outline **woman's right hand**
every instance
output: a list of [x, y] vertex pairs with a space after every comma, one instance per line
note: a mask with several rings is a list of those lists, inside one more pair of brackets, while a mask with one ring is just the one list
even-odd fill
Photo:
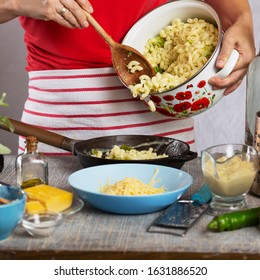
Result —
[[[89, 25], [85, 15], [84, 10], [90, 13], [94, 12], [92, 6], [88, 0], [10, 0], [4, 5], [9, 7], [3, 7], [3, 9], [7, 9], [10, 14], [10, 19], [14, 18], [18, 16], [24, 16], [47, 21], [52, 20], [65, 27], [72, 28], [84, 28]], [[6, 1], [0, 0], [0, 10]], [[2, 21], [0, 18], [0, 22], [4, 22], [4, 18]], [[0, 15], [3, 13], [0, 11]]]

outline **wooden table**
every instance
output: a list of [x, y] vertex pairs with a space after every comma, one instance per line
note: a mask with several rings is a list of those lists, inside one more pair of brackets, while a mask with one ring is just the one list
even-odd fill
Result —
[[[202, 216], [199, 220], [188, 232], [184, 237], [165, 234], [149, 233], [145, 230], [161, 212], [143, 215], [117, 215], [105, 213], [95, 209], [85, 203], [84, 208], [78, 213], [68, 217], [56, 230], [51, 237], [37, 238], [32, 237], [19, 225], [11, 236], [6, 240], [0, 242], [0, 259], [104, 259], [198, 259], [260, 259], [260, 232], [258, 227], [246, 228], [230, 232], [216, 233], [207, 231], [206, 227], [212, 217], [206, 214]], [[67, 179], [71, 173], [81, 168], [76, 157], [49, 157], [49, 184], [61, 188], [70, 189]], [[182, 169], [194, 176], [194, 183], [185, 195], [186, 199], [201, 186], [203, 182], [200, 165], [200, 157], [185, 164]], [[5, 156], [5, 167], [0, 176], [0, 180], [10, 184], [15, 184], [15, 171], [14, 166], [15, 156]], [[260, 199], [248, 194], [247, 200], [250, 207], [260, 206]]]

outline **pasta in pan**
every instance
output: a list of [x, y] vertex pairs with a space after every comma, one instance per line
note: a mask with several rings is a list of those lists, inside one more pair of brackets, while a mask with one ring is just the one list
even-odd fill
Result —
[[105, 152], [105, 154], [103, 154], [103, 152], [99, 150], [92, 150], [91, 155], [100, 158], [104, 156], [105, 159], [122, 160], [146, 160], [150, 159], [165, 158], [169, 156], [165, 154], [158, 155], [151, 147], [147, 150], [142, 150], [140, 151], [133, 148], [131, 148], [125, 149], [117, 145], [113, 145], [115, 146], [109, 151]]
[[202, 19], [195, 18], [193, 19], [189, 18], [185, 23], [179, 19], [174, 19], [170, 25], [161, 30], [157, 37], [149, 39], [145, 46], [144, 55], [154, 68], [157, 75], [151, 78], [145, 75], [140, 75], [140, 83], [130, 86], [130, 89], [134, 97], [139, 96], [141, 100], [145, 99], [151, 92], [162, 92], [176, 87], [191, 77], [201, 69], [211, 56], [218, 42], [218, 30], [213, 24], [209, 23]]

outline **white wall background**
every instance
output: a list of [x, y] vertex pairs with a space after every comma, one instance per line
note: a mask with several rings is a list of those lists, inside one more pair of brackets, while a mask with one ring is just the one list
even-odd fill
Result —
[[[6, 115], [14, 119], [19, 120], [21, 117], [23, 105], [27, 97], [27, 86], [28, 82], [27, 73], [25, 69], [26, 61], [26, 52], [23, 37], [23, 29], [21, 28], [17, 19], [1, 25], [0, 26], [0, 94], [3, 92], [9, 93], [5, 101], [11, 105], [5, 108], [0, 107], [0, 115]], [[13, 154], [17, 154], [18, 140], [18, 136], [14, 134], [0, 130], [0, 142], [11, 148]]]
[[[5, 109], [0, 108], [0, 115], [6, 115], [18, 120], [20, 119], [24, 102], [27, 96], [27, 74], [25, 70], [26, 60], [26, 52], [23, 40], [23, 31], [19, 24], [18, 19], [13, 21], [0, 25], [0, 93], [4, 91], [8, 93], [7, 101], [11, 106]], [[244, 143], [245, 119], [245, 107], [246, 85], [245, 80], [240, 88], [228, 96], [224, 98], [214, 107], [200, 115], [194, 117], [197, 148], [199, 151], [213, 145], [218, 144], [231, 142], [236, 143]], [[260, 44], [260, 35], [257, 30], [260, 30], [260, 0], [249, 0], [253, 12], [255, 28], [255, 39], [257, 48]], [[0, 142], [9, 146], [12, 150], [13, 155], [17, 153], [17, 148], [18, 136], [2, 130], [0, 130]]]

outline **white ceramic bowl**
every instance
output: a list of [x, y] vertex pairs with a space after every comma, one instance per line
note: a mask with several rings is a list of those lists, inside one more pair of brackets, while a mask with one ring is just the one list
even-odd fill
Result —
[[[172, 19], [179, 18], [185, 20], [196, 17], [212, 23], [218, 27], [219, 33], [218, 43], [211, 57], [201, 70], [188, 80], [177, 87], [171, 90], [166, 91], [162, 93], [156, 93], [148, 96], [144, 101], [147, 103], [151, 100], [154, 102], [157, 112], [161, 114], [175, 118], [180, 118], [193, 116], [203, 112], [219, 102], [223, 98], [224, 89], [214, 91], [208, 81], [213, 76], [225, 77], [229, 75], [233, 69], [238, 59], [239, 53], [234, 49], [225, 67], [221, 70], [217, 69], [215, 65], [217, 57], [220, 51], [221, 43], [223, 34], [220, 20], [216, 12], [212, 7], [205, 3], [200, 1], [183, 0], [181, 1], [175, 1], [161, 6], [149, 13], [138, 21], [129, 31], [123, 40], [123, 44], [131, 46], [143, 53], [145, 45], [149, 39], [158, 35], [159, 31], [171, 23]], [[177, 94], [185, 96], [184, 100], [179, 100], [175, 98]]]
[[[173, 203], [183, 195], [191, 185], [193, 181], [193, 177], [189, 174], [181, 170], [165, 166], [149, 164], [133, 163], [125, 163], [123, 164], [110, 164], [91, 167], [79, 170], [69, 176], [68, 181], [78, 195], [87, 203], [98, 209], [108, 212], [119, 214], [143, 214], [161, 210]], [[140, 180], [144, 183], [148, 183], [153, 175], [156, 168], [158, 168], [159, 172], [156, 178], [161, 180], [155, 184], [154, 187], [159, 187], [164, 186], [167, 190], [163, 193], [150, 195], [113, 195], [100, 193], [100, 185], [106, 184], [109, 178], [111, 184], [124, 179], [126, 177], [134, 177]]]

